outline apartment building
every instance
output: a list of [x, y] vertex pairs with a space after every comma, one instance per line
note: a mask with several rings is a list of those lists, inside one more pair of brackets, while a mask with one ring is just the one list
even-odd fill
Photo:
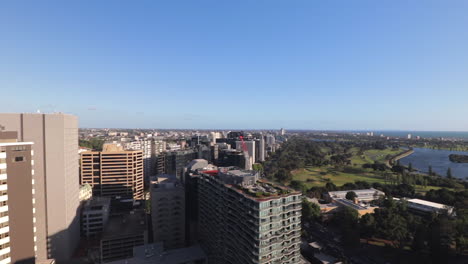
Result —
[[143, 199], [144, 178], [143, 177], [143, 154], [141, 150], [135, 151], [126, 151], [120, 146], [113, 144], [105, 144], [103, 151], [90, 151], [81, 153], [80, 183], [92, 185], [93, 191], [93, 195], [97, 196], [108, 197], [115, 199], [130, 199], [139, 200]]
[[228, 168], [221, 168], [217, 171], [209, 171], [201, 172], [198, 180], [200, 244], [207, 254], [209, 263], [229, 264], [242, 263], [248, 264], [299, 263], [300, 259], [301, 213], [301, 200], [302, 194], [288, 188], [277, 185], [259, 178], [258, 172], [241, 170], [237, 168], [230, 167]]
[[33, 173], [34, 173], [32, 166], [34, 164], [32, 146], [32, 142], [16, 142], [17, 132], [4, 132], [0, 131], [0, 264], [18, 263], [31, 264], [35, 263], [36, 248], [35, 245], [35, 210]]
[[153, 240], [156, 242], [163, 242], [165, 247], [169, 249], [185, 247], [185, 189], [175, 177], [170, 175], [160, 175], [160, 176], [151, 181], [150, 189], [151, 201], [151, 215], [153, 231]]
[[17, 140], [21, 142], [33, 142], [32, 148], [34, 155], [33, 175], [35, 190], [35, 201], [37, 261], [41, 262], [50, 259], [55, 259], [57, 263], [68, 263], [78, 245], [80, 237], [79, 212], [79, 196], [78, 167], [79, 161], [78, 148], [78, 120], [76, 116], [58, 113], [50, 114], [0, 113], [0, 127], [5, 131], [17, 131]]

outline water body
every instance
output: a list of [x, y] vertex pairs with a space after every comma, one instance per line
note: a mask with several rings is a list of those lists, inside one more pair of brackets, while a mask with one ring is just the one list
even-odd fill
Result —
[[464, 179], [468, 179], [468, 163], [454, 163], [449, 160], [449, 154], [457, 154], [468, 155], [468, 152], [459, 151], [439, 150], [430, 149], [424, 148], [414, 148], [414, 153], [400, 160], [400, 164], [407, 166], [410, 163], [412, 163], [413, 168], [426, 173], [428, 172], [429, 165], [431, 165], [434, 172], [440, 175], [446, 177], [447, 170], [450, 166], [452, 173], [453, 177]]
[[442, 138], [463, 139], [468, 140], [468, 132], [446, 131], [376, 131], [375, 130], [374, 135], [379, 135], [384, 134], [385, 136], [396, 137], [407, 137], [408, 134], [411, 134], [413, 138], [419, 136], [422, 138]]
[[380, 130], [375, 131], [371, 130], [364, 131], [350, 131], [348, 132], [360, 133], [373, 132], [375, 136], [380, 136], [382, 133], [384, 136], [395, 137], [401, 137], [406, 138], [410, 133], [413, 138], [419, 136], [422, 138], [439, 138], [468, 140], [468, 132], [458, 131], [411, 131], [389, 130]]

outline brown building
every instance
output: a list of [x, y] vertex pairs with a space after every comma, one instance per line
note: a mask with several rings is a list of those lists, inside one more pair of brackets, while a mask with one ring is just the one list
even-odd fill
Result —
[[35, 228], [33, 186], [33, 167], [32, 142], [16, 142], [17, 135], [16, 132], [4, 132], [0, 131], [0, 264], [15, 263], [35, 263]]
[[36, 245], [37, 249], [36, 254], [38, 263], [49, 259], [54, 259], [59, 263], [68, 263], [79, 242], [80, 236], [79, 216], [78, 211], [79, 206], [78, 129], [78, 117], [65, 114], [32, 114], [10, 113], [0, 113], [0, 130], [17, 132], [17, 140], [21, 142], [33, 142], [32, 150], [34, 154], [33, 175], [35, 191]]
[[121, 198], [132, 198], [136, 200], [143, 199], [144, 178], [143, 177], [143, 154], [141, 150], [135, 151], [125, 151], [120, 147], [113, 145], [105, 145], [103, 152], [93, 151], [85, 152], [81, 153], [81, 161], [80, 178], [81, 184], [90, 184], [93, 188], [93, 195], [120, 199]]

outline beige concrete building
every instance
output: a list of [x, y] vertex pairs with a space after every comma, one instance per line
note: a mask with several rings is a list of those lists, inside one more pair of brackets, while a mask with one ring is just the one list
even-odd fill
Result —
[[81, 152], [80, 184], [90, 184], [93, 189], [93, 195], [106, 197], [110, 197], [116, 199], [132, 199], [139, 200], [143, 199], [144, 178], [143, 177], [143, 154], [141, 150], [137, 151], [124, 151], [122, 147], [112, 144], [106, 144], [101, 152], [97, 151]]
[[163, 175], [151, 181], [150, 188], [151, 192], [151, 215], [153, 230], [153, 238], [155, 242], [163, 242], [165, 247], [169, 249], [185, 247], [185, 189], [178, 180], [173, 176], [167, 175]]
[[34, 196], [33, 171], [32, 167], [33, 161], [31, 142], [16, 142], [17, 135], [16, 132], [4, 132], [0, 131], [0, 264], [19, 263], [29, 264], [35, 263], [35, 239]]
[[33, 177], [35, 184], [36, 231], [37, 261], [43, 261], [47, 259], [56, 259], [58, 263], [67, 263], [79, 243], [80, 231], [78, 210], [79, 206], [78, 147], [78, 117], [64, 114], [33, 114], [1, 113], [0, 118], [0, 129], [6, 131], [16, 131], [18, 141], [33, 142], [32, 149], [34, 154]]

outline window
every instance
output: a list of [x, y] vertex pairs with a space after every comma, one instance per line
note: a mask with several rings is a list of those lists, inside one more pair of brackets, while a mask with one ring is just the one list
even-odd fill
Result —
[[22, 156], [18, 156], [14, 158], [15, 163], [16, 162], [20, 162], [24, 161], [24, 157]]

